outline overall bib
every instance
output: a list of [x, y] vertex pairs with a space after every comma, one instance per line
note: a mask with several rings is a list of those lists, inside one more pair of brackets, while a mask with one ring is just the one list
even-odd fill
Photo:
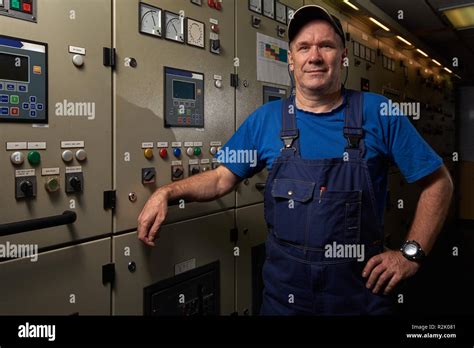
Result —
[[[265, 217], [269, 231], [266, 243], [266, 258], [263, 268], [264, 291], [261, 315], [378, 315], [391, 313], [391, 297], [374, 293], [365, 287], [366, 281], [361, 274], [366, 262], [373, 256], [383, 251], [383, 226], [377, 212], [374, 190], [366, 161], [363, 157], [365, 152], [363, 125], [363, 93], [343, 89], [345, 101], [345, 125], [341, 133], [348, 141], [345, 154], [338, 158], [308, 160], [300, 157], [299, 132], [296, 123], [296, 107], [293, 96], [283, 102], [281, 139], [285, 142], [280, 155], [275, 161], [267, 180], [265, 192]], [[364, 250], [363, 259], [355, 252]], [[347, 251], [335, 254], [335, 249]], [[328, 244], [333, 252], [328, 254]]]

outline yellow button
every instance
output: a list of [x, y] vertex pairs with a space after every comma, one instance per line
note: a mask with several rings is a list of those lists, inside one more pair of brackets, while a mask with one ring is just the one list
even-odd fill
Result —
[[152, 159], [154, 155], [153, 154], [153, 150], [149, 148], [150, 149], [145, 149], [144, 154], [144, 156], [148, 159]]

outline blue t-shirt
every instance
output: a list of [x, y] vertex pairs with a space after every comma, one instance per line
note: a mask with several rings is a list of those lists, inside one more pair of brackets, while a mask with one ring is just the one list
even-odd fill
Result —
[[[408, 182], [412, 183], [434, 172], [443, 164], [442, 158], [430, 147], [420, 135], [407, 117], [403, 116], [381, 116], [381, 102], [389, 103], [387, 98], [378, 94], [364, 92], [364, 117], [363, 128], [365, 132], [364, 140], [366, 149], [365, 156], [367, 160], [377, 156], [396, 164]], [[242, 178], [248, 178], [265, 168], [271, 170], [273, 161], [280, 155], [280, 150], [283, 146], [280, 134], [282, 124], [281, 117], [282, 100], [278, 100], [263, 105], [249, 116], [216, 156], [219, 160], [235, 174]], [[347, 141], [343, 134], [345, 102], [331, 112], [323, 113], [312, 113], [297, 109], [296, 118], [300, 134], [300, 154], [303, 159], [341, 158], [344, 154]], [[377, 198], [380, 210], [383, 211], [387, 182], [387, 172], [376, 169], [371, 170], [369, 165], [370, 174], [376, 190], [379, 194]], [[233, 153], [235, 157], [228, 156]]]

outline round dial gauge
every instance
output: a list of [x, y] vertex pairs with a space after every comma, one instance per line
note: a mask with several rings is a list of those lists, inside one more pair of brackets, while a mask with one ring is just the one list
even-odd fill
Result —
[[184, 22], [185, 24], [184, 18], [177, 14], [170, 12], [165, 11], [165, 35], [166, 39], [169, 39], [177, 42], [184, 43]]
[[162, 35], [162, 26], [161, 22], [162, 14], [162, 10], [160, 9], [146, 4], [140, 3], [140, 32], [143, 33], [159, 37], [163, 36]]
[[204, 34], [205, 28], [204, 23], [191, 19], [187, 18], [187, 44], [199, 47], [204, 48], [205, 44], [205, 32]]

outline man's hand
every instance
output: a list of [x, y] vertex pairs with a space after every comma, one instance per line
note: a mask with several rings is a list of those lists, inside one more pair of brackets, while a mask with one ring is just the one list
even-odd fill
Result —
[[366, 285], [369, 289], [373, 288], [373, 293], [378, 293], [381, 289], [385, 288], [384, 293], [386, 295], [402, 280], [413, 276], [421, 266], [416, 262], [410, 261], [405, 258], [400, 251], [386, 251], [386, 252], [373, 256], [367, 263], [363, 271], [362, 275], [364, 278], [369, 277]]
[[166, 217], [168, 209], [168, 194], [166, 190], [156, 190], [148, 200], [138, 218], [138, 238], [146, 244], [150, 246], [155, 246], [154, 241], [161, 225]]

